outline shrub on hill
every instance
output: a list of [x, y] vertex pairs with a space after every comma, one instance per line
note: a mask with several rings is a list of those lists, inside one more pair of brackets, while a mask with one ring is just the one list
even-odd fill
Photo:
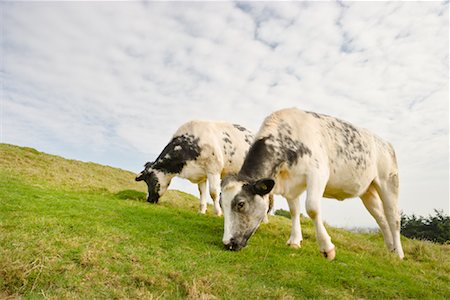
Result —
[[431, 215], [427, 218], [420, 216], [413, 215], [409, 216], [402, 213], [401, 220], [401, 234], [409, 238], [413, 238], [423, 240], [428, 240], [442, 244], [450, 242], [450, 217], [445, 215], [443, 211], [435, 210], [435, 215]]
[[291, 218], [290, 212], [286, 210], [282, 209], [279, 209], [275, 211], [274, 214], [280, 216], [285, 217], [289, 219]]

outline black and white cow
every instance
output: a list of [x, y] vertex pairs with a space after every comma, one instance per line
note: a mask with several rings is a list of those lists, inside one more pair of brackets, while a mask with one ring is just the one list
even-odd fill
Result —
[[253, 134], [242, 126], [223, 122], [193, 120], [180, 127], [155, 161], [146, 163], [143, 171], [136, 177], [136, 181], [145, 181], [148, 186], [147, 202], [156, 203], [168, 187], [172, 178], [176, 176], [187, 179], [197, 184], [200, 194], [200, 207], [199, 212], [204, 214], [207, 208], [206, 201], [206, 185], [208, 180], [210, 195], [214, 202], [215, 213], [220, 216], [222, 212], [219, 204], [220, 188], [220, 181], [223, 176], [230, 173], [236, 173], [240, 168], [253, 140]]
[[330, 116], [300, 110], [295, 108], [279, 110], [268, 116], [261, 126], [238, 174], [224, 178], [222, 185], [221, 203], [224, 213], [224, 231], [223, 242], [228, 250], [238, 250], [245, 246], [248, 240], [258, 227], [268, 207], [268, 198], [271, 193], [279, 194], [287, 199], [292, 217], [292, 227], [288, 245], [298, 248], [301, 244], [302, 238], [300, 223], [300, 195], [306, 190], [306, 211], [314, 222], [320, 250], [329, 261], [335, 258], [335, 248], [323, 224], [320, 203], [322, 196], [340, 200], [359, 196], [383, 232], [385, 243], [389, 250], [396, 252], [401, 259], [404, 255], [400, 240], [400, 218], [397, 205], [399, 185], [396, 157], [392, 146], [367, 130], [356, 127], [348, 123]]

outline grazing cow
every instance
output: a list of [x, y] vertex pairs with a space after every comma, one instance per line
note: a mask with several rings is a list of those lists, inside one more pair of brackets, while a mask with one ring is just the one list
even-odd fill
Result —
[[200, 213], [204, 214], [207, 208], [206, 201], [206, 182], [208, 181], [210, 195], [214, 202], [215, 213], [220, 216], [222, 212], [218, 201], [220, 194], [220, 181], [224, 175], [238, 171], [242, 165], [245, 156], [253, 140], [253, 134], [245, 128], [239, 125], [220, 122], [193, 120], [180, 127], [155, 161], [146, 163], [143, 171], [136, 177], [136, 181], [144, 180], [148, 186], [147, 202], [156, 203], [168, 187], [172, 178], [176, 176], [187, 179], [197, 184], [200, 194]]
[[320, 203], [322, 196], [340, 200], [359, 196], [383, 232], [385, 243], [389, 250], [396, 252], [400, 258], [404, 256], [400, 240], [400, 218], [397, 206], [399, 184], [397, 164], [393, 146], [366, 130], [330, 116], [300, 110], [295, 108], [279, 110], [267, 117], [261, 126], [238, 174], [225, 177], [222, 183], [221, 205], [224, 211], [224, 231], [223, 242], [228, 250], [238, 250], [245, 246], [248, 240], [258, 227], [268, 206], [268, 198], [271, 193], [279, 194], [287, 199], [292, 217], [292, 225], [290, 237], [286, 244], [296, 248], [300, 247], [302, 239], [300, 223], [300, 195], [307, 190], [306, 211], [315, 224], [317, 239], [321, 253], [331, 261], [335, 256], [335, 248], [323, 224]]

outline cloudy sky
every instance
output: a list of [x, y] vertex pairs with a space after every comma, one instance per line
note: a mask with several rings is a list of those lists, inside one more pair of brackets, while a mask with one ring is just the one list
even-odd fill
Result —
[[[369, 129], [392, 143], [396, 149], [399, 162], [401, 184], [400, 207], [404, 212], [428, 215], [435, 207], [449, 213], [449, 1], [443, 2], [203, 2], [188, 3], [102, 2], [1, 2], [0, 78], [1, 86], [1, 142], [37, 148], [42, 151], [70, 158], [107, 164], [136, 172], [140, 171], [144, 162], [155, 159], [179, 125], [191, 119], [227, 120], [257, 131], [263, 118], [278, 108], [295, 107], [332, 115]], [[324, 198], [323, 209], [326, 221], [334, 225], [350, 227], [376, 225], [359, 200], [353, 199], [341, 202]], [[184, 180], [176, 180], [171, 187], [197, 194], [197, 188]], [[285, 200], [277, 197], [277, 206], [287, 208]]]

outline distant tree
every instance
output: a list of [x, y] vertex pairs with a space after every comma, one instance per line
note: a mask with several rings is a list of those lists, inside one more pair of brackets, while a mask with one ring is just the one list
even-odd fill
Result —
[[275, 216], [276, 215], [285, 217], [290, 219], [291, 217], [290, 212], [286, 210], [283, 209], [279, 209], [274, 212]]
[[442, 210], [434, 210], [435, 214], [434, 216], [430, 215], [427, 219], [421, 216], [416, 216], [414, 215], [408, 216], [402, 213], [401, 218], [401, 234], [407, 237], [412, 238], [424, 240], [428, 240], [442, 244], [446, 243], [450, 241], [450, 217], [445, 215]]

